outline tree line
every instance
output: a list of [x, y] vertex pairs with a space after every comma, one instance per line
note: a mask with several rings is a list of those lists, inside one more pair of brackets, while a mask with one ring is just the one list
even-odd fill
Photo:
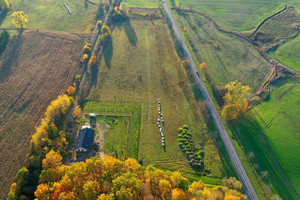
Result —
[[30, 150], [25, 162], [25, 166], [17, 172], [17, 181], [11, 185], [11, 188], [7, 200], [19, 200], [33, 199], [35, 198], [34, 193], [38, 184], [43, 167], [47, 166], [51, 166], [51, 164], [43, 164], [46, 162], [42, 162], [46, 155], [54, 150], [63, 156], [67, 155], [68, 153], [67, 149], [71, 139], [70, 133], [65, 131], [64, 122], [68, 112], [69, 112], [74, 102], [73, 98], [67, 95], [61, 95], [48, 106], [45, 113], [45, 117], [41, 121], [40, 125], [36, 128], [36, 132], [33, 134], [30, 146]]
[[152, 166], [142, 167], [135, 159], [129, 158], [125, 162], [106, 155], [104, 159], [98, 158], [91, 158], [86, 160], [86, 162], [77, 162], [72, 166], [62, 165], [62, 155], [52, 150], [51, 150], [42, 161], [42, 168], [43, 168], [37, 188], [34, 194], [38, 200], [93, 200], [112, 200], [116, 199], [121, 200], [152, 199], [170, 199], [175, 200], [206, 199], [242, 200], [246, 199], [240, 192], [242, 184], [234, 178], [224, 179], [222, 186], [208, 187], [204, 185], [201, 181], [191, 183], [177, 171], [173, 172], [161, 170]]

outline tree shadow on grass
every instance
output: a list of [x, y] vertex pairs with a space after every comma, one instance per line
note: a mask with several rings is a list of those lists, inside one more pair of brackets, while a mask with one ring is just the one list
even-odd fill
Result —
[[0, 18], [0, 24], [1, 26], [4, 21], [7, 15], [8, 11], [7, 10], [3, 10], [1, 13]]
[[98, 66], [93, 66], [95, 67], [91, 67], [91, 78], [92, 86], [96, 86], [97, 85], [98, 77]]
[[129, 42], [132, 46], [136, 46], [138, 39], [135, 31], [131, 24], [130, 20], [129, 19], [125, 19], [127, 20], [124, 20], [118, 23], [116, 23], [116, 26], [123, 27], [126, 35], [129, 41]]
[[105, 63], [108, 69], [112, 68], [111, 67], [111, 62], [113, 55], [113, 45], [112, 40], [110, 37], [105, 43], [103, 48], [103, 52]]

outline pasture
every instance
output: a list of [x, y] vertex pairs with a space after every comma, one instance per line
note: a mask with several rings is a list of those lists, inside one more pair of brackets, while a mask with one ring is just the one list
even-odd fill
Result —
[[[25, 26], [28, 28], [35, 29], [38, 27], [42, 30], [61, 31], [73, 33], [82, 33], [89, 25], [94, 23], [94, 20], [97, 8], [97, 4], [95, 5], [87, 3], [83, 0], [69, 0], [63, 1], [49, 0], [45, 1], [33, 0], [10, 0], [11, 10], [7, 15], [2, 24], [0, 22], [1, 28], [15, 28], [11, 21], [11, 16], [12, 12], [19, 11], [24, 11], [24, 13], [28, 15], [29, 23]], [[69, 14], [63, 3], [65, 2], [72, 12], [72, 15]], [[94, 1], [97, 3], [99, 1]]]
[[298, 72], [300, 72], [300, 36], [299, 36], [292, 40], [291, 40], [288, 42], [279, 47], [275, 52], [271, 52], [270, 55], [272, 57], [285, 65]]
[[134, 158], [138, 160], [139, 150], [139, 144], [142, 108], [140, 104], [136, 103], [129, 103], [107, 102], [87, 101], [83, 106], [85, 114], [92, 113], [96, 113], [97, 117], [96, 121], [99, 125], [108, 124], [110, 127], [108, 131], [105, 135], [104, 153], [113, 153], [114, 156], [120, 159], [125, 160], [128, 158]]
[[204, 12], [209, 15], [216, 20], [219, 24], [225, 28], [232, 30], [239, 31], [243, 32], [250, 31], [256, 27], [263, 19], [269, 16], [283, 8], [285, 4], [291, 5], [295, 5], [298, 12], [300, 11], [300, 2], [297, 0], [288, 0], [283, 2], [275, 0], [268, 0], [264, 1], [258, 0], [247, 1], [243, 0], [218, 0], [214, 1], [200, 0], [170, 0], [170, 2], [174, 2], [176, 6], [179, 6], [183, 8], [187, 8], [196, 10]]
[[68, 87], [72, 82], [78, 70], [77, 64], [81, 53], [81, 39], [77, 36], [53, 32], [22, 31], [15, 34], [8, 44], [0, 59], [0, 143], [1, 147], [0, 152], [0, 157], [1, 161], [0, 168], [0, 188], [2, 188], [0, 195], [0, 200], [5, 198], [10, 186], [14, 180], [17, 172], [24, 164], [25, 157], [28, 152], [31, 138], [31, 134], [35, 132], [35, 128], [49, 103], [60, 94], [65, 92]]
[[182, 30], [185, 29], [190, 41], [185, 40], [188, 44], [189, 42], [195, 47], [191, 49], [196, 57], [198, 63], [204, 62], [207, 63], [206, 75], [206, 79], [212, 82], [214, 86], [225, 86], [228, 82], [237, 80], [241, 82], [245, 85], [249, 85], [252, 89], [250, 93], [254, 94], [261, 86], [270, 74], [271, 72], [271, 66], [257, 51], [249, 42], [234, 35], [221, 32], [214, 27], [212, 23], [202, 16], [198, 14], [193, 14], [182, 12], [177, 12], [183, 25]]
[[276, 192], [284, 199], [293, 199], [287, 187], [283, 182], [286, 181], [276, 166], [276, 162], [277, 162], [293, 188], [299, 197], [300, 193], [300, 186], [299, 181], [300, 173], [299, 169], [300, 161], [298, 154], [300, 151], [300, 129], [299, 124], [300, 120], [299, 115], [300, 109], [300, 105], [299, 101], [300, 97], [300, 87], [299, 83], [293, 82], [288, 82], [272, 91], [268, 99], [248, 111], [244, 117], [231, 124], [231, 129], [234, 134], [234, 136], [242, 147], [244, 152], [249, 156], [249, 159], [255, 168], [258, 174], [261, 175], [265, 172], [267, 172], [267, 176], [261, 179], [267, 184], [270, 184], [271, 188]]
[[[177, 129], [185, 124], [189, 126], [193, 136], [193, 140], [197, 143], [206, 144], [208, 140], [207, 133], [208, 129], [203, 117], [198, 107], [199, 97], [195, 97], [192, 91], [192, 86], [180, 61], [177, 55], [168, 29], [166, 25], [163, 21], [159, 20], [145, 21], [132, 20], [119, 23], [114, 25], [112, 36], [112, 42], [108, 43], [104, 48], [102, 58], [98, 67], [98, 72], [94, 76], [91, 90], [86, 100], [91, 100], [117, 102], [140, 103], [142, 107], [141, 129], [139, 147], [139, 157], [142, 157], [145, 165], [153, 165], [160, 168], [171, 170], [178, 170], [192, 174], [196, 174], [195, 172], [186, 161], [178, 145]], [[211, 182], [216, 182], [215, 177], [220, 181], [218, 177], [222, 177], [225, 172], [218, 151], [214, 145], [208, 147], [210, 148], [205, 148], [205, 153], [212, 155], [208, 160], [207, 166], [214, 165], [211, 176]], [[157, 99], [159, 98], [161, 102], [161, 110], [165, 120], [165, 125], [163, 129], [165, 140], [165, 150], [162, 146], [162, 140], [157, 123], [159, 116]]]

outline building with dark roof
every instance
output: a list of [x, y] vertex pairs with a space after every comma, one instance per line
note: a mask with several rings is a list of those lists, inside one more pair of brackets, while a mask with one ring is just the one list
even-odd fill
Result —
[[93, 145], [95, 132], [91, 127], [90, 125], [85, 125], [84, 127], [83, 125], [80, 131], [76, 141], [75, 150], [78, 152], [86, 152], [91, 150]]

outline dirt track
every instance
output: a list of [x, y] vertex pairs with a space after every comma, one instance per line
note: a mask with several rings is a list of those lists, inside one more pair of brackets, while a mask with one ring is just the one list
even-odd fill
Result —
[[5, 199], [10, 186], [14, 179], [18, 170], [23, 167], [26, 154], [28, 153], [31, 136], [34, 132], [36, 124], [38, 123], [50, 101], [56, 98], [58, 94], [65, 92], [67, 88], [72, 82], [78, 70], [78, 59], [80, 56], [82, 45], [82, 41], [78, 36], [62, 33], [26, 30], [21, 33], [16, 33], [7, 46], [0, 59], [0, 162], [0, 188], [2, 188], [0, 195], [0, 199]]

